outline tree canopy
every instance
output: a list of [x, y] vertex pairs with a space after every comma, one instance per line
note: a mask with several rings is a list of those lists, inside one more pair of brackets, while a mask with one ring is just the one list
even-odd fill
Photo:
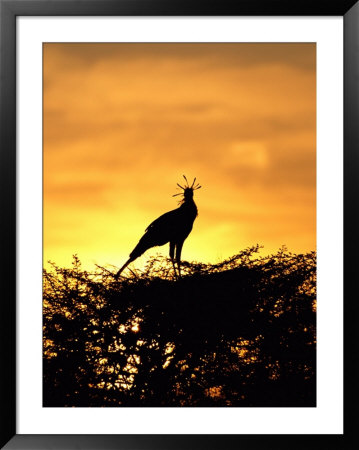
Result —
[[143, 271], [128, 270], [128, 275], [117, 280], [113, 276], [114, 271], [98, 266], [94, 274], [83, 270], [78, 257], [74, 255], [72, 268], [61, 268], [53, 263], [50, 270], [44, 270], [43, 309], [43, 406], [167, 406], [316, 406], [316, 253], [293, 254], [282, 248], [275, 254], [264, 257], [259, 256], [257, 246], [245, 250], [218, 264], [182, 263], [182, 279], [174, 279], [172, 266], [168, 258], [151, 258]]

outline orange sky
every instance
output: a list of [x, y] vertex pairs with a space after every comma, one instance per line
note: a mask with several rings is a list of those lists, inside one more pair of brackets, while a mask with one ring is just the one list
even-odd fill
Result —
[[[316, 82], [315, 44], [44, 44], [44, 261], [51, 260], [62, 266], [70, 266], [72, 255], [77, 253], [85, 268], [91, 269], [96, 264], [122, 265], [150, 222], [163, 213], [177, 207], [176, 185], [185, 173], [190, 181], [196, 176], [203, 188], [194, 193], [199, 212], [192, 232], [185, 242], [182, 259], [206, 262], [217, 262], [257, 243], [264, 246], [263, 253], [275, 252], [282, 244], [295, 253], [316, 250], [316, 196]], [[167, 245], [150, 250], [136, 262], [139, 268], [153, 253], [169, 254]]]

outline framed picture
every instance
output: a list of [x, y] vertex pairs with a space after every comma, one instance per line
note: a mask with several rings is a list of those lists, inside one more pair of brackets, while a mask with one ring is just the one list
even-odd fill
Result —
[[2, 420], [1, 443], [6, 448], [288, 448], [314, 448], [323, 443], [327, 448], [347, 448], [354, 437], [355, 418], [347, 413], [355, 401], [355, 305], [347, 300], [354, 291], [356, 235], [355, 193], [358, 104], [357, 53], [359, 6], [355, 0], [323, 5], [256, 2], [214, 5], [155, 1], [8, 1], [1, 1], [1, 129], [4, 244], [2, 338]]

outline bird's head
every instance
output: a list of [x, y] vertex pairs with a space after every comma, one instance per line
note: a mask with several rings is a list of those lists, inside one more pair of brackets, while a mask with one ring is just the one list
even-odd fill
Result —
[[177, 185], [182, 191], [173, 195], [174, 196], [183, 195], [183, 199], [179, 202], [182, 203], [188, 201], [192, 199], [193, 199], [193, 191], [201, 188], [201, 187], [198, 182], [195, 186], [196, 179], [195, 177], [190, 187], [187, 179], [185, 175], [183, 175], [183, 177], [187, 185], [181, 186], [178, 182]]

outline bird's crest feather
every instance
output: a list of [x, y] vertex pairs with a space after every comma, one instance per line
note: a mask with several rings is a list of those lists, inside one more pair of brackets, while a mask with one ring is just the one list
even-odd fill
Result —
[[184, 174], [183, 176], [184, 180], [186, 181], [186, 185], [183, 186], [178, 183], [177, 184], [177, 185], [183, 192], [180, 192], [173, 195], [173, 197], [180, 195], [184, 195], [184, 193], [187, 190], [191, 190], [193, 191], [201, 188], [202, 186], [201, 187], [197, 181], [197, 184], [195, 186], [196, 180], [196, 176], [194, 179], [190, 187], [186, 176]]

